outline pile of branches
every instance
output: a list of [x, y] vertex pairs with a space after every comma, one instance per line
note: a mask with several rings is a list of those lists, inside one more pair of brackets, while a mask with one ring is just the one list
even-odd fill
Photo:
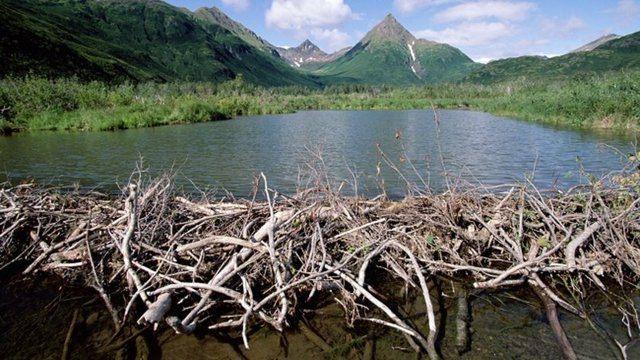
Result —
[[[167, 324], [179, 333], [191, 333], [198, 329], [237, 331], [249, 348], [248, 327], [263, 324], [281, 332], [289, 326], [297, 308], [311, 298], [325, 296], [328, 292], [343, 306], [349, 322], [372, 322], [401, 332], [416, 352], [426, 352], [432, 360], [441, 356], [437, 343], [438, 320], [433, 303], [435, 296], [429, 283], [445, 278], [459, 285], [458, 344], [461, 351], [468, 346], [468, 319], [464, 310], [472, 293], [527, 288], [539, 297], [565, 358], [577, 358], [558, 318], [558, 307], [588, 321], [624, 356], [640, 332], [640, 322], [634, 301], [640, 276], [640, 200], [637, 182], [615, 185], [611, 182], [598, 181], [566, 191], [540, 192], [530, 184], [497, 189], [469, 189], [408, 197], [401, 201], [346, 197], [322, 187], [300, 191], [296, 196], [284, 196], [270, 189], [263, 175], [254, 193], [265, 200], [212, 199], [206, 196], [187, 197], [177, 194], [169, 176], [150, 181], [132, 180], [119, 197], [96, 193], [58, 192], [28, 184], [0, 189], [0, 267], [19, 266], [26, 277], [38, 272], [55, 273], [72, 282], [86, 284], [97, 291], [110, 313], [117, 333], [127, 324]], [[420, 329], [388, 303], [371, 273], [385, 272], [418, 293], [426, 306], [427, 329]], [[597, 293], [619, 312], [629, 338], [619, 340], [598, 323], [591, 299]]]

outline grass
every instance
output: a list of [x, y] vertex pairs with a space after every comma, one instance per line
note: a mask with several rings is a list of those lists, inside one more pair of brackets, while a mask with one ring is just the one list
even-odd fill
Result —
[[0, 81], [0, 109], [8, 109], [0, 113], [0, 132], [54, 130], [87, 131], [101, 131], [228, 119], [236, 116], [287, 113], [303, 110], [390, 110], [442, 108], [469, 108], [531, 121], [583, 128], [611, 128], [619, 130], [640, 130], [640, 72], [611, 74], [553, 82], [515, 82], [488, 86], [467, 84], [453, 84], [400, 88], [380, 86], [348, 85], [332, 86], [319, 90], [300, 87], [264, 88], [248, 84], [241, 78], [221, 84], [203, 83], [154, 83], [109, 85], [99, 82], [84, 83], [75, 79], [50, 80], [38, 77], [8, 78]]

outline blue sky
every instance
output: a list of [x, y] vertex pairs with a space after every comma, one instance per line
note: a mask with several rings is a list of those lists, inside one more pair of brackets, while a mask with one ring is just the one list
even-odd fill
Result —
[[308, 37], [326, 51], [333, 51], [354, 44], [388, 13], [393, 13], [403, 25], [418, 37], [448, 43], [461, 49], [475, 60], [484, 62], [494, 59], [523, 55], [560, 55], [608, 33], [625, 34], [640, 31], [640, 0], [401, 0], [167, 0], [172, 4], [194, 10], [204, 6], [217, 6], [273, 44], [280, 46], [295, 46]]

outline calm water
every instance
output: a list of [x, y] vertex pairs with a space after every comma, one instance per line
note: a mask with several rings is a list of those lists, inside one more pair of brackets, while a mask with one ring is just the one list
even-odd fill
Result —
[[[0, 173], [14, 182], [29, 178], [40, 182], [115, 190], [115, 184], [125, 182], [141, 156], [153, 175], [173, 168], [177, 170], [176, 182], [187, 189], [221, 187], [239, 196], [247, 196], [251, 190], [253, 176], [263, 171], [268, 177], [271, 187], [285, 193], [294, 191], [300, 174], [305, 172], [305, 163], [314, 159], [310, 150], [321, 152], [329, 173], [334, 179], [352, 179], [350, 168], [357, 174], [360, 194], [379, 194], [376, 166], [380, 159], [376, 144], [394, 161], [407, 171], [412, 182], [417, 180], [403, 160], [402, 143], [408, 157], [430, 180], [431, 186], [438, 190], [443, 186], [435, 123], [432, 111], [320, 111], [283, 115], [248, 117], [222, 122], [99, 133], [39, 133], [0, 138]], [[536, 163], [536, 182], [543, 187], [572, 185], [580, 181], [578, 157], [586, 170], [597, 174], [621, 167], [621, 157], [603, 144], [627, 151], [631, 149], [630, 141], [609, 135], [557, 129], [476, 112], [464, 111], [441, 111], [441, 149], [450, 172], [460, 173], [465, 180], [490, 185], [516, 181], [532, 171]], [[394, 173], [384, 167], [380, 175], [391, 195], [402, 195], [406, 188]], [[398, 131], [402, 134], [400, 142], [395, 138]]]

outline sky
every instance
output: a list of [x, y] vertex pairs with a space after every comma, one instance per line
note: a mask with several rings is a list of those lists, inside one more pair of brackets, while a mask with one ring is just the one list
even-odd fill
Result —
[[459, 48], [476, 61], [483, 62], [502, 58], [526, 55], [556, 56], [564, 54], [606, 34], [613, 33], [623, 35], [640, 31], [640, 0], [400, 0], [167, 0], [171, 4], [193, 10], [202, 7], [218, 6], [231, 17], [240, 22], [274, 45], [281, 46], [296, 46], [308, 38], [329, 53], [355, 44], [388, 13], [392, 13], [403, 25], [417, 37], [450, 44]]

